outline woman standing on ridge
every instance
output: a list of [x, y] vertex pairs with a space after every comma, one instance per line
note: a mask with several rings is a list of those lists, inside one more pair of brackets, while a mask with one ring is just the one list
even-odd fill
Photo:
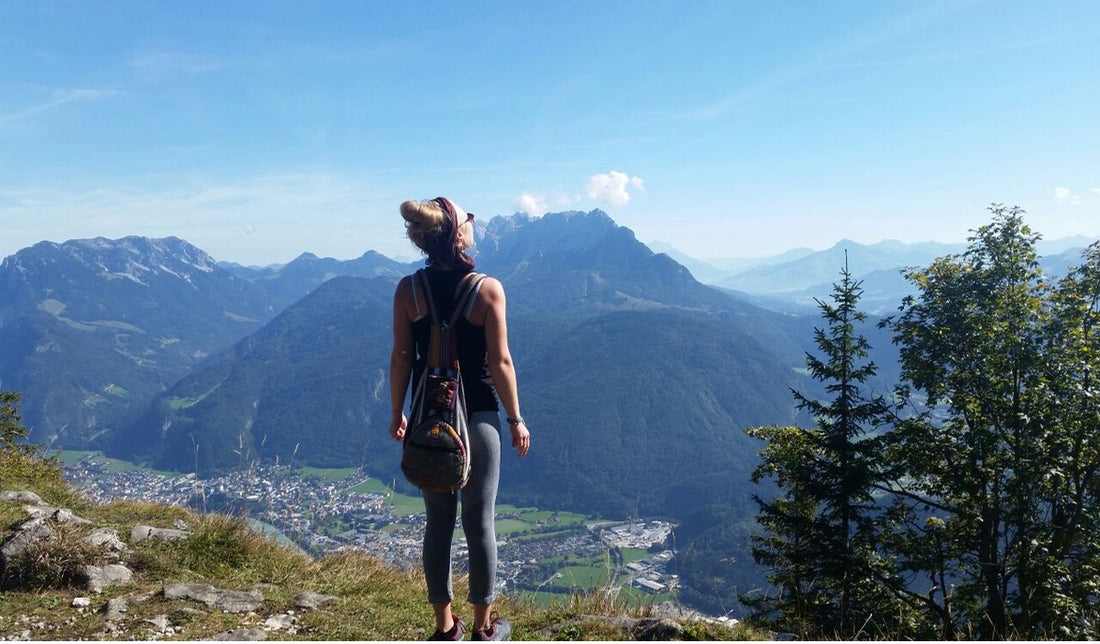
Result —
[[[515, 373], [507, 340], [505, 291], [499, 281], [490, 277], [483, 280], [468, 312], [457, 322], [458, 353], [469, 421], [471, 468], [469, 482], [461, 489], [462, 525], [469, 548], [469, 602], [474, 605], [473, 640], [500, 640], [510, 638], [511, 624], [490, 611], [495, 595], [497, 552], [494, 519], [501, 453], [499, 404], [504, 406], [511, 435], [511, 443], [523, 458], [530, 448], [530, 435], [520, 413]], [[406, 201], [399, 206], [409, 238], [426, 256], [427, 274], [432, 296], [444, 320], [453, 312], [455, 289], [463, 277], [473, 270], [474, 263], [465, 250], [473, 245], [473, 217], [444, 197], [422, 201]], [[390, 385], [392, 418], [389, 430], [392, 439], [403, 442], [408, 423], [404, 410], [407, 388], [423, 367], [429, 340], [431, 322], [414, 276], [407, 276], [398, 283], [394, 298]], [[423, 563], [429, 601], [434, 607], [436, 630], [430, 640], [462, 640], [467, 624], [452, 612], [451, 547], [459, 498], [458, 493], [423, 491], [427, 518], [423, 544]]]

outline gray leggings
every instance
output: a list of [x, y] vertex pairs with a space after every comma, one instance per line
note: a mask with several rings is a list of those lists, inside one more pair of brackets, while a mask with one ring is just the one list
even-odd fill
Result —
[[491, 604], [495, 597], [495, 583], [497, 564], [497, 548], [495, 532], [495, 503], [499, 480], [501, 450], [500, 421], [498, 412], [474, 412], [469, 419], [471, 471], [468, 483], [459, 493], [437, 492], [423, 492], [427, 518], [423, 544], [423, 566], [427, 584], [429, 602], [434, 604], [451, 602], [453, 598], [451, 567], [451, 548], [459, 498], [462, 506], [461, 520], [469, 551], [469, 602], [473, 604]]

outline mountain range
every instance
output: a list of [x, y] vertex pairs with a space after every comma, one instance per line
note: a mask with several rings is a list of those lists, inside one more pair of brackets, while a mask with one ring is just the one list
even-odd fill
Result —
[[[895, 240], [887, 240], [867, 245], [848, 240], [842, 240], [825, 250], [815, 251], [805, 248], [796, 248], [776, 256], [722, 260], [707, 262], [690, 257], [665, 244], [651, 242], [650, 247], [667, 254], [688, 268], [702, 282], [738, 294], [747, 300], [767, 308], [801, 314], [816, 314], [815, 299], [831, 292], [831, 286], [841, 267], [848, 265], [853, 275], [862, 282], [863, 294], [860, 308], [869, 313], [884, 315], [894, 312], [903, 297], [914, 294], [913, 287], [902, 276], [903, 269], [927, 266], [937, 258], [960, 253], [966, 250], [966, 244], [949, 244], [934, 242], [905, 243]], [[1073, 237], [1039, 242], [1037, 248], [1042, 256], [1041, 264], [1045, 272], [1052, 275], [1064, 275], [1069, 266], [1079, 262], [1081, 249], [1098, 240], [1079, 235]]]
[[[813, 329], [820, 324], [812, 298], [827, 299], [845, 261], [862, 280], [875, 310], [892, 311], [905, 293], [898, 267], [924, 264], [959, 247], [886, 243], [868, 247], [848, 242], [820, 252], [799, 251], [726, 269], [655, 252], [602, 211], [499, 217], [477, 224], [477, 268], [499, 278], [508, 292], [509, 330], [525, 416], [533, 432], [532, 453], [522, 462], [509, 452], [503, 459], [501, 497], [505, 501], [612, 516], [655, 515], [680, 520], [686, 577], [717, 564], [716, 553], [737, 549], [744, 564], [753, 512], [749, 479], [759, 446], [742, 431], [756, 425], [801, 423], [789, 390], [815, 395], [820, 385], [804, 377], [805, 353], [814, 352]], [[388, 439], [388, 369], [392, 296], [397, 279], [418, 267], [371, 252], [345, 262], [306, 254], [283, 266], [249, 267], [217, 261], [183, 240], [130, 237], [37, 243], [0, 263], [0, 388], [24, 392], [21, 409], [33, 441], [55, 448], [89, 448], [163, 469], [207, 475], [263, 462], [324, 467], [356, 466], [407, 491], [398, 471], [398, 446]], [[871, 385], [886, 394], [898, 369], [890, 338], [871, 322], [862, 331], [871, 341], [881, 376]], [[716, 577], [743, 588], [754, 580], [746, 565]], [[1047, 260], [1064, 270], [1073, 252]], [[698, 281], [692, 272], [706, 272], [713, 286]]]
[[[740, 430], [751, 425], [794, 420], [789, 388], [799, 385], [804, 340], [810, 338], [812, 321], [760, 309], [697, 282], [688, 271], [666, 256], [655, 254], [601, 212], [495, 219], [484, 228], [478, 242], [478, 267], [500, 278], [508, 291], [511, 344], [517, 363], [525, 412], [539, 447], [524, 463], [506, 458], [503, 471], [511, 500], [622, 516], [633, 511], [666, 515], [675, 495], [727, 497], [699, 490], [744, 490], [741, 483], [754, 462], [752, 444]], [[121, 424], [100, 442], [108, 454], [149, 463], [159, 468], [210, 473], [246, 466], [253, 459], [318, 466], [365, 466], [370, 473], [403, 486], [397, 469], [396, 446], [388, 441], [388, 370], [392, 292], [397, 277], [412, 267], [382, 266], [393, 273], [384, 277], [332, 277], [226, 351], [209, 358], [155, 398], [141, 414]], [[686, 476], [682, 467], [704, 465], [705, 476]], [[700, 455], [698, 444], [716, 447]]]

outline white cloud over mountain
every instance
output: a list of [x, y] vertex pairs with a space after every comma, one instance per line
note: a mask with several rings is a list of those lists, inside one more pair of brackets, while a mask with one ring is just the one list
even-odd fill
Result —
[[630, 202], [632, 197], [631, 191], [644, 192], [644, 182], [641, 178], [636, 176], [632, 177], [622, 172], [613, 170], [605, 174], [596, 174], [589, 178], [586, 188], [586, 193], [589, 198], [597, 200], [611, 207], [617, 207], [624, 206]]
[[[587, 181], [584, 192], [588, 199], [595, 200], [605, 207], [618, 208], [629, 204], [635, 194], [646, 192], [643, 178], [612, 169], [610, 172], [592, 175]], [[567, 209], [584, 200], [584, 195], [568, 194], [565, 190], [559, 189], [550, 195], [527, 191], [522, 192], [513, 203], [515, 210], [537, 216], [556, 208]]]
[[541, 195], [537, 195], [530, 192], [523, 192], [514, 202], [515, 209], [519, 212], [524, 212], [530, 215], [537, 216], [549, 211], [546, 197]]

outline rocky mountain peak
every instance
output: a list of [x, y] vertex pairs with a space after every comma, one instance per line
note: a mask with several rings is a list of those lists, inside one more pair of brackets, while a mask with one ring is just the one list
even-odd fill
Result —
[[198, 276], [213, 273], [217, 268], [215, 261], [204, 251], [176, 237], [155, 239], [133, 236], [111, 240], [103, 237], [72, 240], [63, 243], [43, 242], [22, 250], [6, 259], [0, 267], [0, 271], [13, 271], [21, 274], [34, 273], [42, 276], [53, 275], [71, 281], [81, 276], [102, 278], [108, 280], [123, 279], [139, 285], [147, 285], [149, 278], [168, 277], [191, 282]]

